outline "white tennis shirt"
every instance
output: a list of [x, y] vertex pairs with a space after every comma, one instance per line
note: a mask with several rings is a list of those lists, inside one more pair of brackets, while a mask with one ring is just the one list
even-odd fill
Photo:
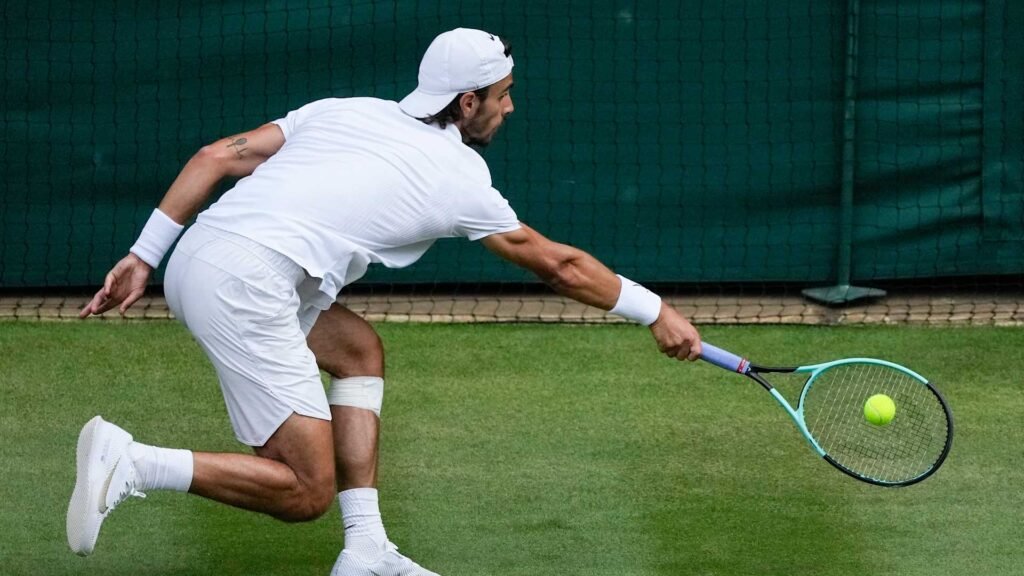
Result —
[[409, 266], [419, 259], [438, 237], [466, 237], [472, 240], [520, 228], [519, 220], [506, 199], [492, 187], [490, 173], [484, 159], [463, 143], [457, 127], [450, 125], [445, 129], [423, 123], [403, 113], [395, 102], [371, 98], [321, 99], [289, 113], [285, 118], [274, 121], [284, 132], [284, 146], [197, 217], [200, 223], [243, 236], [289, 257], [319, 281], [319, 307], [327, 308], [342, 288], [363, 276], [371, 262], [394, 268]]

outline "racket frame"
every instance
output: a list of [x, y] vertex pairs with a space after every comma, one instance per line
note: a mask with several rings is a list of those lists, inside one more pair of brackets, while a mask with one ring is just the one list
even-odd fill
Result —
[[[954, 427], [952, 414], [944, 397], [926, 378], [914, 371], [899, 364], [874, 358], [847, 358], [816, 364], [792, 367], [772, 367], [756, 364], [725, 350], [706, 343], [702, 343], [702, 359], [721, 368], [741, 374], [753, 380], [765, 388], [787, 413], [809, 444], [812, 450], [830, 464], [844, 473], [858, 480], [871, 484], [886, 487], [896, 487], [907, 486], [920, 482], [934, 473], [945, 460], [951, 448]], [[943, 449], [939, 456], [929, 469], [917, 477], [897, 482], [879, 480], [859, 473], [844, 466], [832, 458], [821, 447], [808, 430], [804, 416], [804, 401], [815, 380], [823, 373], [836, 366], [846, 364], [871, 364], [883, 366], [899, 371], [918, 381], [930, 391], [938, 400], [945, 414], [947, 425], [947, 432]], [[768, 373], [793, 373], [808, 374], [795, 409], [784, 397], [762, 374]]]

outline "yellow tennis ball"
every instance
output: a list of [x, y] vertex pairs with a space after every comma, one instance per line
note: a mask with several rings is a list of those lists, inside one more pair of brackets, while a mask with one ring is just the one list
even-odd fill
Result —
[[872, 424], [878, 426], [883, 426], [888, 424], [894, 418], [896, 409], [894, 401], [888, 396], [884, 394], [877, 394], [870, 397], [866, 402], [864, 406], [864, 415], [867, 421]]

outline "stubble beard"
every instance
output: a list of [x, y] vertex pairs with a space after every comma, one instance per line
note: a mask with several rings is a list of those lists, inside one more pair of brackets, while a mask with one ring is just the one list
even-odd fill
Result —
[[464, 139], [465, 144], [478, 148], [486, 148], [491, 142], [503, 124], [503, 121], [491, 132], [483, 136], [468, 134]]

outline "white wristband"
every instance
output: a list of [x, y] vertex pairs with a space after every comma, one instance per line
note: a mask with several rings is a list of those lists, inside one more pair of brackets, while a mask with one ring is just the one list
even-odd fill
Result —
[[648, 326], [657, 321], [661, 311], [661, 297], [639, 284], [620, 275], [617, 275], [621, 282], [620, 294], [615, 305], [610, 312], [639, 323]]
[[143, 229], [136, 243], [131, 247], [130, 251], [152, 267], [157, 268], [168, 250], [178, 237], [184, 226], [176, 222], [158, 209], [155, 209]]

